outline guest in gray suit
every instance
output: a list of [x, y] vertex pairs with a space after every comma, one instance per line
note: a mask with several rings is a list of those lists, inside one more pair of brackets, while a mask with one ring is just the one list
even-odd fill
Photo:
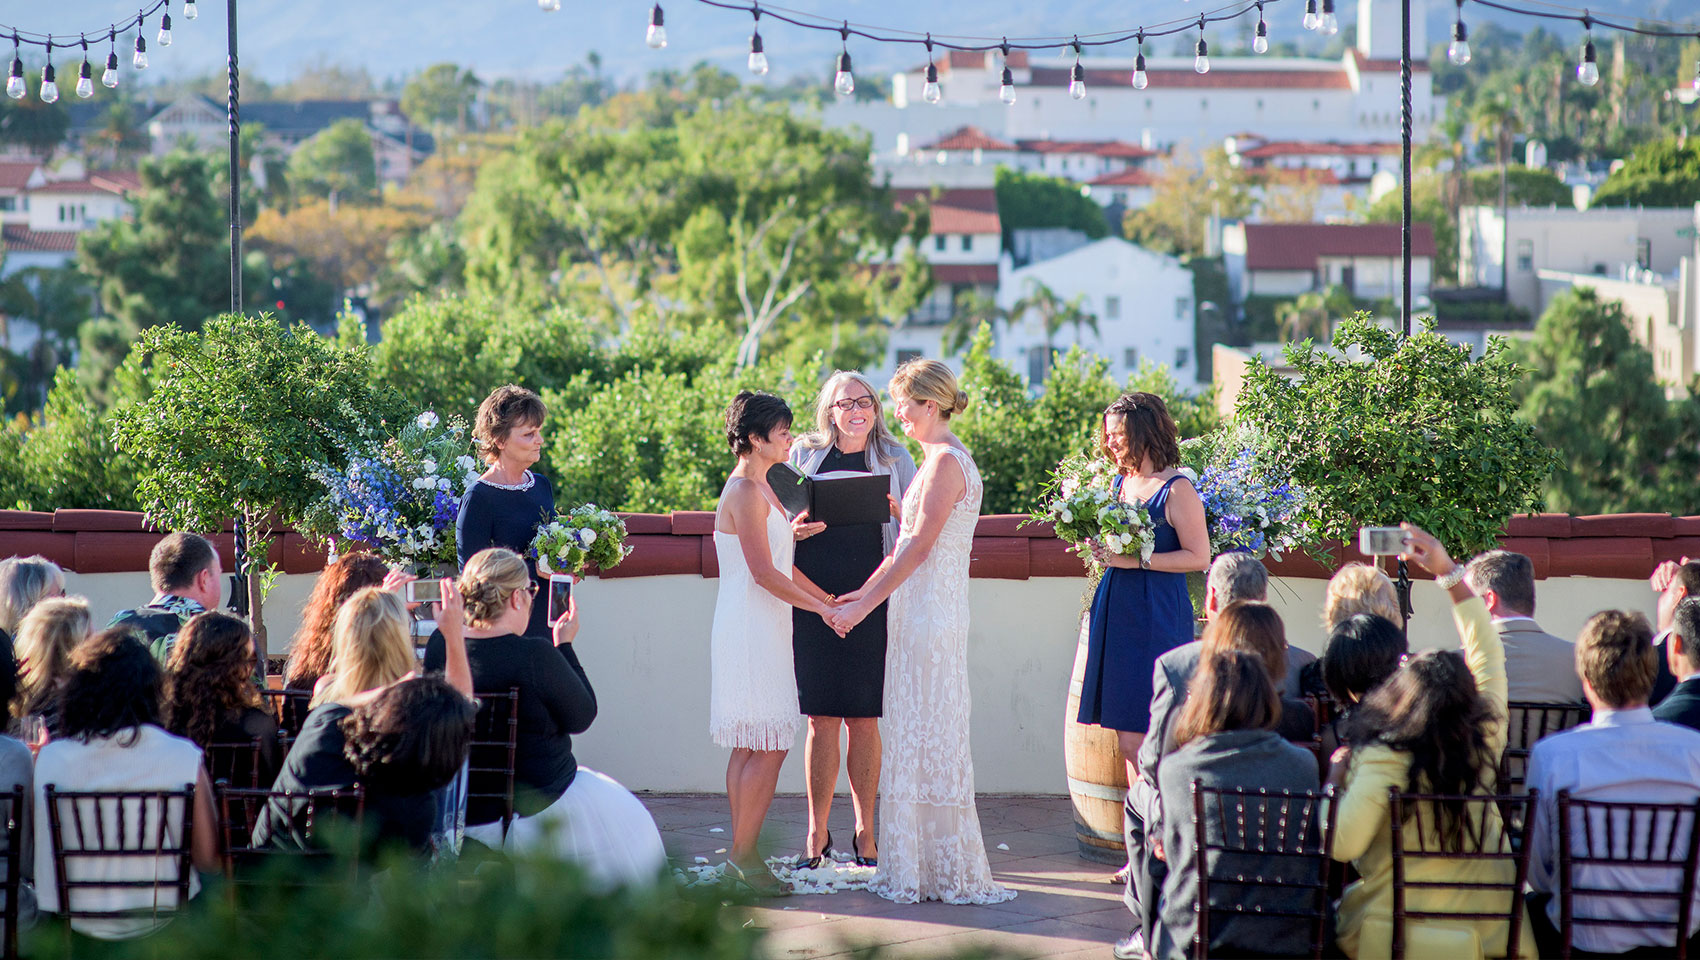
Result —
[[1535, 582], [1532, 563], [1526, 555], [1504, 550], [1496, 550], [1479, 555], [1467, 564], [1466, 579], [1473, 591], [1484, 600], [1505, 648], [1506, 670], [1509, 683], [1509, 700], [1545, 703], [1580, 703], [1585, 701], [1575, 663], [1575, 646], [1569, 641], [1544, 631], [1535, 620]]
[[[1182, 746], [1166, 758], [1160, 773], [1163, 814], [1158, 855], [1168, 860], [1151, 954], [1157, 960], [1183, 960], [1190, 956], [1197, 932], [1198, 900], [1196, 837], [1191, 789], [1195, 780], [1205, 787], [1282, 791], [1316, 791], [1320, 785], [1315, 756], [1274, 732], [1282, 710], [1276, 689], [1260, 656], [1232, 650], [1211, 653], [1194, 676], [1192, 692], [1178, 721], [1176, 736]], [[1213, 867], [1227, 875], [1280, 877], [1290, 883], [1213, 887], [1209, 901], [1219, 906], [1229, 901], [1253, 910], [1294, 911], [1308, 907], [1309, 890], [1296, 884], [1320, 879], [1321, 858], [1308, 865], [1289, 857], [1213, 853]], [[1309, 952], [1310, 923], [1300, 918], [1222, 913], [1211, 917], [1208, 946], [1212, 955], [1303, 956]], [[1215, 842], [1223, 840], [1220, 823], [1209, 828]], [[1295, 815], [1287, 829], [1304, 829]], [[1247, 820], [1262, 811], [1247, 809]], [[1319, 818], [1308, 821], [1312, 831]]]

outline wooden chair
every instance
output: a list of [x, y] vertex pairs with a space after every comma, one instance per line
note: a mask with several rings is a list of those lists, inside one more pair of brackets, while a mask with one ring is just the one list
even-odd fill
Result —
[[[1700, 799], [1690, 803], [1647, 803], [1590, 801], [1573, 798], [1568, 790], [1559, 791], [1557, 801], [1560, 925], [1564, 958], [1571, 958], [1575, 931], [1578, 926], [1665, 930], [1674, 938], [1673, 955], [1680, 960], [1686, 957], [1700, 855]], [[1584, 879], [1588, 868], [1610, 869], [1609, 880]], [[1636, 877], [1638, 889], [1625, 889], [1627, 873]], [[1628, 918], [1654, 912], [1673, 916]], [[1578, 905], [1592, 907], [1587, 914], [1577, 914]]]
[[[257, 847], [252, 844], [252, 830], [267, 805], [276, 799], [294, 807], [296, 821], [310, 841], [327, 819], [343, 820], [357, 837], [363, 827], [364, 793], [359, 784], [345, 789], [298, 792], [230, 787], [222, 782], [215, 785], [216, 805], [220, 815], [220, 853], [230, 896], [236, 899], [239, 888], [276, 884], [276, 878], [266, 875], [266, 864], [290, 861], [318, 865], [335, 860], [339, 852], [328, 845], [297, 849], [271, 846]], [[351, 880], [358, 876], [358, 857], [348, 856]]]
[[262, 742], [258, 736], [247, 741], [219, 742], [208, 743], [203, 753], [203, 761], [208, 773], [209, 780], [216, 782], [221, 781], [252, 789], [262, 786], [260, 781]]
[[285, 754], [299, 734], [311, 709], [312, 690], [287, 688], [277, 689], [261, 687], [259, 691], [268, 710], [277, 718], [283, 747]]
[[[187, 783], [182, 790], [123, 791], [61, 791], [51, 782], [43, 787], [59, 913], [69, 921], [65, 930], [68, 942], [74, 921], [152, 920], [156, 930], [162, 918], [188, 906], [194, 874], [191, 855], [195, 785]], [[91, 899], [117, 901], [121, 906], [96, 908], [85, 905]]]
[[25, 832], [33, 829], [24, 787], [15, 785], [9, 793], [0, 793], [0, 821], [5, 824], [6, 834], [3, 850], [4, 861], [3, 888], [4, 904], [0, 908], [0, 921], [4, 926], [3, 944], [0, 944], [0, 952], [6, 960], [15, 960], [20, 956], [18, 947], [19, 903], [23, 865], [23, 840]]
[[499, 808], [504, 838], [515, 815], [515, 798], [519, 688], [514, 686], [505, 692], [475, 694], [479, 704], [469, 752], [467, 798], [469, 808], [475, 805], [487, 811], [492, 806]]
[[1499, 764], [1496, 791], [1501, 794], [1522, 794], [1526, 778], [1528, 758], [1533, 745], [1541, 739], [1587, 722], [1591, 716], [1591, 708], [1585, 704], [1512, 701], [1508, 703], [1507, 745]]
[[[1537, 791], [1518, 796], [1474, 795], [1465, 797], [1405, 793], [1393, 787], [1389, 791], [1393, 909], [1391, 955], [1396, 960], [1405, 957], [1407, 926], [1411, 920], [1508, 921], [1509, 929], [1505, 956], [1516, 957], [1521, 937], [1529, 859], [1527, 832]], [[1457, 863], [1501, 863], [1509, 866], [1513, 879], [1507, 881], [1411, 880], [1407, 874], [1427, 860]], [[1425, 891], [1449, 891], [1466, 894], [1475, 904], [1499, 894], [1510, 900], [1508, 910], [1471, 910], [1409, 909], [1407, 901]], [[1463, 850], [1448, 851], [1440, 841], [1436, 803], [1454, 800], [1462, 801], [1464, 816]], [[1508, 819], [1499, 819], [1499, 830], [1490, 829], [1489, 811], [1500, 811], [1510, 807], [1518, 814], [1515, 834]], [[1415, 823], [1419, 840], [1416, 849], [1406, 849], [1405, 815], [1408, 811]]]
[[[1333, 862], [1330, 855], [1338, 809], [1330, 787], [1324, 793], [1211, 788], [1192, 781], [1197, 879], [1197, 929], [1192, 950], [1197, 960], [1209, 957], [1211, 914], [1232, 914], [1243, 924], [1247, 918], [1275, 918], [1307, 921], [1310, 928], [1310, 956], [1320, 959], [1331, 940], [1329, 880]], [[1267, 899], [1271, 887], [1292, 888], [1294, 905], [1285, 907], [1243, 903], [1241, 894], [1259, 892]], [[1212, 889], [1227, 888], [1221, 903], [1211, 901]]]

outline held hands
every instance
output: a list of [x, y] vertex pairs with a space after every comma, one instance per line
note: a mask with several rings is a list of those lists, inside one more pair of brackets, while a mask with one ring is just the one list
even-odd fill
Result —
[[1089, 552], [1092, 559], [1100, 566], [1107, 568], [1114, 567], [1126, 569], [1140, 569], [1144, 566], [1139, 554], [1120, 554], [1109, 551], [1099, 542], [1095, 540], [1086, 540], [1082, 545]]
[[[398, 569], [389, 569], [380, 585], [382, 590], [401, 594], [406, 584], [416, 581], [418, 577]], [[421, 605], [417, 603], [407, 603], [406, 608], [411, 612]]]
[[557, 647], [573, 642], [580, 627], [576, 610], [576, 596], [569, 599], [567, 612], [551, 624], [552, 640]]
[[791, 523], [794, 540], [799, 541], [805, 540], [823, 531], [827, 525], [823, 522], [807, 522], [808, 511], [805, 509], [797, 514]]
[[825, 618], [827, 622], [841, 637], [845, 636], [867, 617], [872, 608], [861, 597], [861, 591], [856, 591], [858, 599], [852, 600], [837, 608], [831, 616]]
[[895, 497], [888, 493], [887, 496], [891, 514], [893, 518], [901, 519], [902, 509], [901, 504]]

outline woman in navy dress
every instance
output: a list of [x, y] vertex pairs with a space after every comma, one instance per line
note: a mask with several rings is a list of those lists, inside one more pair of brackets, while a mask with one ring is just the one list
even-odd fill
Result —
[[1122, 500], [1147, 509], [1154, 525], [1155, 549], [1148, 562], [1135, 555], [1110, 554], [1094, 544], [1092, 550], [1105, 571], [1091, 606], [1088, 657], [1085, 667], [1078, 722], [1116, 730], [1131, 785], [1137, 777], [1136, 756], [1149, 724], [1155, 663], [1160, 654], [1193, 640], [1194, 615], [1184, 577], [1187, 572], [1207, 570], [1211, 558], [1203, 505], [1195, 488], [1178, 470], [1179, 448], [1176, 424], [1159, 396], [1144, 392], [1126, 394], [1106, 408], [1101, 452], [1118, 466], [1115, 493]]
[[[472, 556], [490, 547], [503, 547], [524, 557], [534, 584], [541, 586], [529, 548], [539, 526], [553, 519], [555, 511], [552, 488], [547, 478], [529, 469], [540, 459], [546, 408], [536, 393], [511, 384], [497, 388], [479, 406], [473, 431], [479, 454], [490, 466], [463, 496], [456, 526], [456, 548], [459, 565], [463, 569]], [[546, 603], [533, 603], [525, 636], [550, 637]]]

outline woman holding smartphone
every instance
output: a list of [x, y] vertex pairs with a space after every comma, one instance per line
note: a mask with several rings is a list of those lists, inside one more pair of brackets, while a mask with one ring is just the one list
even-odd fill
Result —
[[[539, 526], [554, 518], [555, 510], [551, 485], [546, 478], [530, 469], [540, 459], [546, 408], [535, 392], [510, 384], [495, 389], [479, 406], [474, 425], [474, 437], [488, 468], [464, 495], [456, 524], [457, 560], [463, 569], [474, 555], [490, 547], [503, 547], [525, 558]], [[550, 635], [544, 603], [535, 604], [523, 633], [541, 638]], [[529, 574], [540, 587], [533, 560], [525, 561]]]

